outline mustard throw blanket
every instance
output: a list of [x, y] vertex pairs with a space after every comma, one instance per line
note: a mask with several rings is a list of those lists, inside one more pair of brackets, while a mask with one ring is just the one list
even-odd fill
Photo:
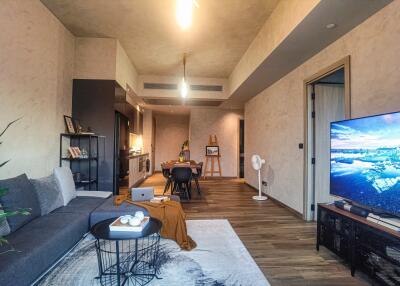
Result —
[[162, 226], [160, 234], [162, 238], [171, 239], [177, 242], [181, 249], [190, 251], [196, 247], [196, 244], [187, 233], [186, 222], [185, 220], [186, 216], [179, 202], [172, 201], [168, 201], [160, 203], [144, 202], [134, 202], [125, 195], [118, 195], [114, 200], [114, 205], [119, 205], [124, 202], [143, 207], [147, 210], [150, 216], [159, 220], [162, 222]]

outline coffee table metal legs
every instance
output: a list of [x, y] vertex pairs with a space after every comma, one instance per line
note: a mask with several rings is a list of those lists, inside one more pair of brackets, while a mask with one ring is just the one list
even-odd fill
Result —
[[121, 276], [120, 273], [121, 275], [120, 271], [121, 273], [120, 265], [120, 259], [119, 254], [120, 256], [119, 247], [119, 241], [115, 241], [116, 247], [116, 258], [117, 262], [116, 260], [117, 276], [117, 285], [119, 286], [121, 285], [120, 280]]
[[159, 248], [160, 234], [154, 234], [144, 238], [128, 240], [117, 240], [113, 241], [100, 239], [96, 239], [96, 248], [98, 259], [99, 279], [102, 286], [119, 286], [123, 285], [142, 286], [148, 284], [155, 276], [157, 279], [158, 261], [157, 263]]

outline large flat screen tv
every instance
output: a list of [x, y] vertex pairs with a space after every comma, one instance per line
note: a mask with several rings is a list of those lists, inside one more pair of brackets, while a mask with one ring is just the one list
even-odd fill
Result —
[[400, 112], [374, 116], [331, 123], [330, 194], [338, 196], [373, 210], [400, 216]]

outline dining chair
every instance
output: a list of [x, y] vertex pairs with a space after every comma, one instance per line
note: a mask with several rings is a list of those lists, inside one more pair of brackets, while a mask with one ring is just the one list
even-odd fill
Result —
[[170, 189], [171, 187], [171, 195], [173, 191], [173, 185], [172, 176], [169, 168], [165, 168], [162, 163], [161, 165], [162, 173], [164, 178], [166, 178], [166, 183], [164, 188], [163, 195], [165, 194], [169, 187]]
[[172, 178], [174, 185], [173, 189], [173, 193], [178, 192], [179, 192], [179, 195], [184, 194], [187, 199], [190, 200], [191, 198], [191, 192], [190, 183], [192, 179], [192, 169], [189, 167], [174, 167], [171, 172]]
[[200, 196], [201, 192], [199, 182], [199, 180], [201, 177], [202, 176], [203, 162], [199, 162], [196, 168], [196, 173], [194, 173], [192, 174], [192, 178], [195, 182], [197, 191]]

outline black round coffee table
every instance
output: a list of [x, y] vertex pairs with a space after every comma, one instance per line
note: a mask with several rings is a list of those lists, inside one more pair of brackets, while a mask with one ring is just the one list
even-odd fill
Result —
[[150, 282], [154, 277], [158, 278], [157, 273], [158, 269], [157, 265], [160, 237], [160, 232], [162, 224], [159, 220], [152, 218], [148, 224], [142, 232], [109, 231], [109, 225], [118, 218], [112, 218], [100, 222], [96, 224], [91, 228], [91, 232], [96, 239], [96, 248], [98, 260], [99, 274], [100, 283], [107, 286], [118, 285], [138, 285], [143, 286]]

